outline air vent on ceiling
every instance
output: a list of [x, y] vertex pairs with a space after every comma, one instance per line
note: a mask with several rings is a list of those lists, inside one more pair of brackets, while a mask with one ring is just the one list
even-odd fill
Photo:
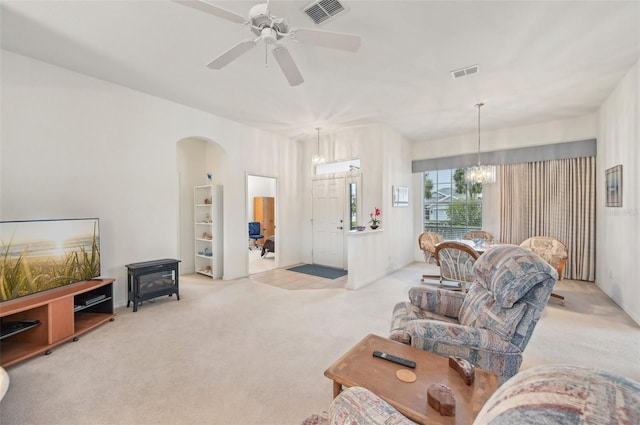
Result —
[[469, 75], [471, 75], [479, 72], [479, 65], [474, 65], [470, 66], [452, 71], [451, 72], [452, 77], [455, 79]]
[[304, 13], [308, 15], [313, 20], [315, 24], [319, 24], [346, 10], [344, 6], [337, 0], [319, 0], [312, 3], [303, 9]]

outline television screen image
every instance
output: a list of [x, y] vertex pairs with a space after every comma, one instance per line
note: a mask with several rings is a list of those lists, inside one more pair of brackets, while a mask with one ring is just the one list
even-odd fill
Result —
[[82, 219], [66, 219], [23, 221], [0, 221], [0, 302], [69, 284], [97, 277], [101, 275], [99, 218], [84, 218]]

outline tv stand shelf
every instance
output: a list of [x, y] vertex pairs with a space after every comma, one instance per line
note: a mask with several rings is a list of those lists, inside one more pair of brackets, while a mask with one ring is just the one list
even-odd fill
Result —
[[52, 348], [70, 340], [77, 340], [80, 335], [108, 321], [114, 320], [113, 297], [113, 279], [96, 279], [76, 283], [10, 300], [0, 303], [0, 318], [3, 323], [37, 320], [40, 324], [6, 336], [0, 340], [0, 365], [6, 367], [42, 353], [49, 354]]

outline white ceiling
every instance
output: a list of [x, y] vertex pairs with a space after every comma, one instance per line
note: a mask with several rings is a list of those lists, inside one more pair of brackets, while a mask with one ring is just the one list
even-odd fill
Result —
[[[193, 107], [255, 127], [294, 137], [315, 134], [315, 126], [327, 129], [374, 123], [387, 125], [412, 140], [426, 140], [474, 131], [477, 125], [475, 104], [483, 100], [482, 129], [516, 126], [581, 116], [594, 112], [640, 56], [640, 1], [406, 1], [342, 0], [349, 11], [318, 27], [301, 11], [310, 1], [270, 1], [272, 15], [288, 18], [289, 26], [361, 35], [363, 44], [356, 54], [284, 40], [306, 81], [300, 86], [290, 87], [270, 54], [265, 68], [265, 51], [261, 44], [220, 71], [210, 70], [205, 65], [224, 50], [251, 36], [248, 28], [167, 0], [146, 1], [50, 0], [45, 1], [1, 0], [1, 42], [5, 49]], [[208, 0], [215, 4], [245, 16], [256, 2]], [[449, 71], [474, 64], [480, 65], [480, 74], [454, 80]]]

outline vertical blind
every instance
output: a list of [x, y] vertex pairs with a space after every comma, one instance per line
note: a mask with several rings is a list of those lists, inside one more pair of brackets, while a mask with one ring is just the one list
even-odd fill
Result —
[[564, 269], [564, 277], [571, 279], [595, 281], [595, 156], [503, 165], [498, 167], [500, 186], [500, 241], [517, 244], [532, 236], [551, 236], [563, 242], [568, 249], [569, 259]]

